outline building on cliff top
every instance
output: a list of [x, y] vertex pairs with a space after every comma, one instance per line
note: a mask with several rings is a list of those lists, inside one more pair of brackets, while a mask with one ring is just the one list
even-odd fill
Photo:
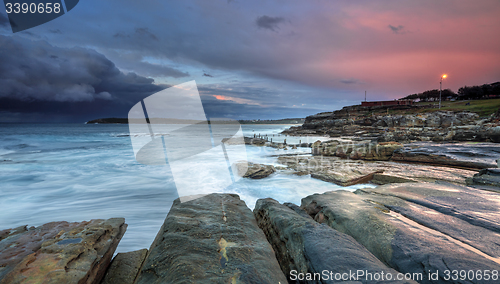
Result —
[[406, 105], [413, 105], [413, 100], [394, 100], [390, 101], [373, 101], [369, 102], [365, 101], [361, 102], [361, 106], [364, 107], [383, 106], [387, 106]]

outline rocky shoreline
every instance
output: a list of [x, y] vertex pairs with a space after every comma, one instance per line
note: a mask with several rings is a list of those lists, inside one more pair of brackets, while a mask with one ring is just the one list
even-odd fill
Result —
[[[427, 113], [409, 114], [380, 115], [380, 107], [365, 107], [359, 106], [349, 106], [337, 111], [320, 113], [306, 117], [303, 125], [289, 128], [282, 133], [297, 136], [305, 136], [318, 135], [334, 137], [348, 136], [380, 142], [387, 142], [392, 141], [406, 143], [413, 141], [460, 141], [489, 142], [500, 143], [500, 110], [486, 118], [481, 118], [478, 114], [470, 112], [436, 111]], [[394, 110], [394, 107], [381, 107], [388, 110]], [[403, 107], [397, 106], [398, 110]]]
[[[127, 227], [123, 218], [72, 223], [55, 222], [36, 227], [21, 227], [0, 231], [0, 284], [23, 283], [85, 283], [89, 284], [201, 283], [497, 283], [500, 266], [500, 173], [497, 162], [500, 146], [492, 134], [496, 122], [492, 119], [481, 124], [484, 132], [490, 134], [472, 141], [490, 141], [475, 143], [454, 141], [457, 136], [443, 134], [447, 124], [441, 116], [438, 128], [430, 129], [439, 114], [427, 116], [419, 134], [434, 133], [430, 136], [407, 135], [415, 128], [381, 130], [379, 126], [365, 126], [355, 123], [348, 125], [326, 119], [332, 114], [307, 119], [303, 127], [286, 131], [297, 135], [327, 134], [333, 138], [322, 142], [291, 144], [274, 142], [258, 137], [245, 137], [246, 144], [273, 148], [280, 151], [276, 158], [283, 167], [250, 163], [240, 175], [245, 178], [262, 179], [274, 173], [304, 175], [343, 186], [370, 183], [377, 186], [350, 191], [340, 190], [304, 196], [300, 206], [268, 198], [258, 199], [253, 212], [236, 194], [211, 194], [185, 202], [175, 201], [150, 248], [112, 256]], [[450, 118], [454, 127], [477, 120], [474, 115], [465, 114]], [[447, 277], [454, 271], [473, 271], [474, 275], [465, 279]], [[310, 149], [310, 153], [287, 153], [286, 149], [301, 148]], [[337, 137], [334, 130], [341, 126], [344, 134], [354, 135]], [[402, 124], [403, 118], [398, 118], [392, 123]], [[449, 125], [447, 131], [457, 131]], [[497, 279], [492, 278], [496, 270]]]
[[[342, 190], [311, 195], [302, 199], [301, 206], [280, 203], [270, 198], [258, 199], [253, 213], [236, 194], [212, 194], [186, 202], [175, 201], [164, 223], [150, 249], [118, 254], [111, 263], [111, 256], [126, 227], [122, 218], [76, 223], [51, 223], [35, 228], [22, 227], [0, 232], [0, 268], [0, 283], [208, 283], [337, 283], [351, 271], [358, 271], [355, 279], [343, 283], [498, 283], [494, 281], [474, 280], [468, 281], [446, 279], [446, 270], [500, 271], [500, 246], [498, 242], [500, 227], [499, 193], [464, 186], [420, 182], [386, 185], [375, 188], [365, 188], [353, 192]], [[389, 275], [403, 279], [388, 281]], [[383, 273], [385, 280], [378, 279]]]

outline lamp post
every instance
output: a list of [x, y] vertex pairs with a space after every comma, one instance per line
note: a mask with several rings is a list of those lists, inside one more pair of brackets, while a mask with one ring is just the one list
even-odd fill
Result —
[[442, 76], [440, 82], [440, 86], [439, 101], [439, 110], [441, 107], [441, 103], [442, 87], [442, 83], [443, 79], [444, 79], [448, 76], [445, 74], [443, 75]]

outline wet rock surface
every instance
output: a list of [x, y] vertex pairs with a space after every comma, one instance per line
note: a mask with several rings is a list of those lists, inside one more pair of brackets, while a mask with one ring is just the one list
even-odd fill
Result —
[[[500, 256], [500, 246], [497, 242], [500, 235], [494, 228], [487, 226], [481, 226], [474, 222], [455, 217], [455, 214], [449, 215], [419, 204], [412, 202], [384, 193], [393, 189], [399, 190], [403, 186], [399, 185], [381, 187], [377, 189], [363, 189], [356, 192], [357, 194], [367, 198], [372, 201], [381, 204], [390, 210], [395, 212], [425, 227], [442, 233], [462, 243], [470, 246], [489, 256], [496, 258]], [[440, 194], [448, 194], [447, 198], [462, 198], [462, 192], [458, 191], [457, 188], [462, 188], [468, 191], [467, 187], [462, 187], [439, 185], [439, 190], [441, 190]], [[424, 187], [428, 189], [436, 186], [432, 184], [415, 184], [404, 187], [410, 190]], [[481, 209], [473, 209], [476, 219], [482, 216]], [[466, 202], [474, 202], [471, 200], [466, 200]]]
[[123, 218], [113, 218], [106, 220], [93, 220], [86, 222], [73, 223], [63, 222], [53, 222], [35, 228], [10, 230], [7, 235], [4, 230], [0, 242], [0, 283], [4, 284], [11, 283], [99, 283], [104, 275], [115, 250], [127, 227]]
[[174, 203], [164, 223], [151, 247], [150, 252], [144, 263], [137, 281], [141, 284], [160, 283], [286, 283], [286, 279], [281, 271], [273, 250], [263, 233], [258, 226], [251, 211], [237, 195], [229, 194], [211, 194], [201, 198], [181, 203], [178, 198]]
[[124, 253], [119, 253], [115, 256], [108, 269], [104, 278], [100, 284], [133, 284], [135, 281], [144, 261], [148, 251], [147, 249], [140, 250]]
[[472, 144], [462, 143], [447, 143], [441, 144], [420, 142], [422, 143], [412, 143], [403, 148], [396, 150], [393, 155], [392, 160], [396, 161], [425, 163], [458, 167], [480, 169], [496, 167], [497, 163], [496, 161], [500, 155], [500, 148], [497, 144], [485, 143], [476, 143]]
[[470, 223], [473, 225], [485, 228], [492, 231], [500, 233], [500, 195], [494, 192], [486, 191], [469, 187], [447, 184], [425, 183], [417, 183], [419, 184], [388, 185], [371, 189], [368, 191], [380, 194], [392, 196], [432, 209], [443, 214], [450, 215]]
[[[370, 273], [390, 273], [395, 275], [399, 272], [389, 268], [350, 236], [315, 221], [301, 209], [292, 204], [283, 205], [272, 199], [258, 199], [254, 212], [257, 221], [275, 250], [282, 269], [289, 278], [290, 283], [338, 283], [344, 281], [336, 279], [327, 273], [327, 278], [312, 280], [295, 281], [299, 272], [305, 275], [317, 273], [321, 274], [325, 271], [336, 273], [345, 273], [360, 270]], [[357, 283], [389, 283], [386, 281], [370, 281], [362, 276]], [[417, 283], [412, 281], [400, 281], [397, 283]]]
[[[301, 207], [309, 213], [317, 222], [324, 223], [337, 230], [351, 236], [387, 265], [403, 273], [423, 273], [424, 277], [419, 283], [489, 283], [476, 280], [468, 281], [461, 280], [453, 281], [446, 281], [442, 278], [446, 270], [500, 270], [498, 235], [498, 229], [500, 214], [498, 209], [500, 198], [498, 194], [456, 185], [444, 185], [427, 183], [407, 184], [381, 186], [377, 188], [359, 190], [355, 193], [344, 191], [338, 191], [312, 195], [303, 199]], [[441, 278], [436, 281], [431, 281], [427, 277], [429, 271], [434, 272], [438, 271]]]

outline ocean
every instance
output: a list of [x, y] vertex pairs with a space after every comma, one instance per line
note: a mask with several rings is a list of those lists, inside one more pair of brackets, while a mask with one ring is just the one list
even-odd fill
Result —
[[[54, 221], [79, 221], [117, 217], [124, 217], [129, 227], [116, 252], [125, 252], [149, 247], [168, 213], [172, 203], [178, 196], [172, 173], [169, 165], [157, 166], [144, 165], [137, 162], [134, 157], [128, 125], [110, 124], [0, 124], [0, 230], [26, 225], [37, 226]], [[238, 194], [252, 210], [257, 199], [270, 197], [282, 202], [290, 202], [300, 205], [300, 199], [310, 194], [341, 189], [353, 190], [371, 185], [359, 185], [348, 187], [342, 187], [305, 176], [299, 176], [284, 172], [278, 172], [267, 178], [258, 180], [242, 179], [223, 191]], [[267, 135], [276, 142], [281, 142], [286, 138], [288, 143], [309, 142], [327, 139], [320, 137], [287, 137], [278, 134], [291, 125], [242, 125], [244, 136]], [[269, 147], [247, 146], [246, 153], [250, 162], [278, 165], [276, 155], [287, 153], [310, 153], [310, 148], [299, 148], [295, 150], [279, 150]], [[198, 164], [191, 162], [186, 168], [186, 174], [199, 172]], [[212, 179], [217, 180], [219, 176], [215, 174]]]

